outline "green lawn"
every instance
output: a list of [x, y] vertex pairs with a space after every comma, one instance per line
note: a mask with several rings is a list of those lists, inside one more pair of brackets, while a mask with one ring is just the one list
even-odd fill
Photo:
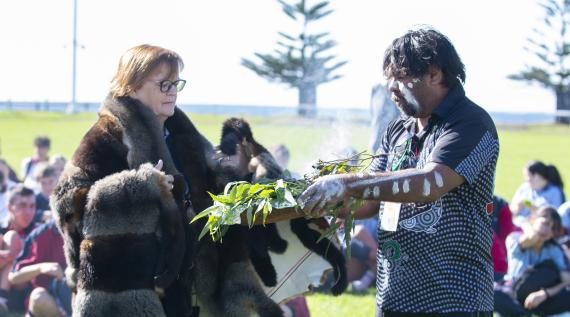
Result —
[[[343, 147], [351, 146], [358, 150], [365, 150], [368, 143], [370, 131], [365, 124], [338, 123], [327, 121], [316, 121], [291, 117], [280, 118], [276, 117], [246, 117], [251, 123], [256, 139], [267, 147], [280, 143], [286, 144], [291, 150], [291, 169], [301, 172], [313, 161], [318, 158], [323, 158], [331, 152], [339, 152]], [[564, 126], [543, 125], [526, 127], [499, 127], [501, 149], [496, 178], [496, 192], [509, 200], [522, 180], [522, 168], [528, 160], [537, 159], [557, 166], [566, 182], [570, 182], [570, 127]], [[0, 154], [19, 172], [20, 161], [31, 154], [33, 137], [40, 134], [48, 135], [52, 140], [52, 153], [60, 153], [69, 158], [83, 136], [96, 119], [96, 114], [65, 115], [56, 113], [10, 112], [0, 112]], [[192, 120], [203, 134], [214, 143], [218, 143], [222, 123], [225, 117], [210, 115], [191, 115]], [[570, 185], [565, 188], [566, 197], [570, 197]]]
[[[323, 158], [332, 151], [338, 151], [347, 146], [351, 146], [358, 150], [365, 150], [369, 139], [370, 130], [365, 124], [347, 123], [337, 123], [329, 121], [316, 121], [291, 117], [246, 117], [252, 125], [256, 139], [267, 147], [279, 143], [285, 143], [291, 150], [291, 170], [301, 171], [317, 158]], [[523, 127], [500, 127], [499, 132], [501, 147], [496, 179], [496, 192], [509, 200], [522, 180], [522, 168], [528, 160], [538, 159], [558, 167], [564, 180], [569, 183], [566, 187], [566, 196], [570, 198], [570, 127], [550, 125]], [[0, 153], [17, 170], [23, 157], [31, 155], [33, 138], [40, 134], [48, 135], [52, 140], [52, 153], [60, 153], [69, 158], [84, 134], [97, 118], [95, 114], [66, 115], [54, 113], [34, 113], [0, 112]], [[337, 298], [320, 294], [310, 295], [308, 300], [312, 315], [316, 317], [335, 316], [373, 316], [374, 298], [372, 291], [365, 295], [346, 294]], [[225, 117], [209, 115], [190, 115], [200, 131], [214, 143], [218, 143], [222, 123]]]

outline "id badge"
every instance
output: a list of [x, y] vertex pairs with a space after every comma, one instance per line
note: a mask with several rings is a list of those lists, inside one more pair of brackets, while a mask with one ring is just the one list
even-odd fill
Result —
[[382, 230], [395, 232], [397, 229], [399, 218], [401, 207], [401, 203], [391, 202], [385, 202], [381, 219], [380, 228]]

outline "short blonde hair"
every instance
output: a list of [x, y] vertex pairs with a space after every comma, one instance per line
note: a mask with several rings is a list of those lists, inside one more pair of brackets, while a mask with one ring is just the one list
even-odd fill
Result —
[[113, 98], [127, 96], [132, 92], [140, 88], [149, 75], [162, 63], [167, 63], [170, 67], [170, 72], [169, 77], [180, 72], [183, 68], [183, 62], [179, 55], [173, 51], [161, 47], [145, 44], [131, 48], [122, 55], [119, 63], [117, 71], [111, 82], [111, 94]]

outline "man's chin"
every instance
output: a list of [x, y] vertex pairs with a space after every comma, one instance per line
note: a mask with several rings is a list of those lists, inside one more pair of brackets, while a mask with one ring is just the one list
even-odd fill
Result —
[[416, 117], [417, 113], [414, 109], [411, 108], [406, 105], [407, 106], [402, 106], [398, 105], [398, 108], [399, 110], [404, 116], [409, 117]]

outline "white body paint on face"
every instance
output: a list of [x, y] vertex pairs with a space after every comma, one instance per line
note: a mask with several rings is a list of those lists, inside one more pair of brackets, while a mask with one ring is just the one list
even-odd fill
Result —
[[373, 194], [374, 198], [379, 198], [380, 194], [380, 190], [379, 186], [374, 186], [373, 190]]
[[369, 198], [371, 193], [371, 189], [370, 188], [366, 188], [363, 193], [362, 199], [363, 197], [363, 199], [367, 199]]
[[392, 192], [394, 195], [399, 193], [399, 185], [397, 181], [395, 181], [394, 183], [393, 181]]
[[429, 196], [431, 191], [431, 184], [427, 178], [424, 179], [423, 190], [423, 196]]
[[410, 189], [409, 183], [410, 183], [409, 179], [405, 179], [402, 186], [402, 189], [404, 193], [408, 193]]
[[434, 175], [437, 187], [442, 188], [444, 185], [443, 179], [441, 174], [436, 171], [435, 170]]

